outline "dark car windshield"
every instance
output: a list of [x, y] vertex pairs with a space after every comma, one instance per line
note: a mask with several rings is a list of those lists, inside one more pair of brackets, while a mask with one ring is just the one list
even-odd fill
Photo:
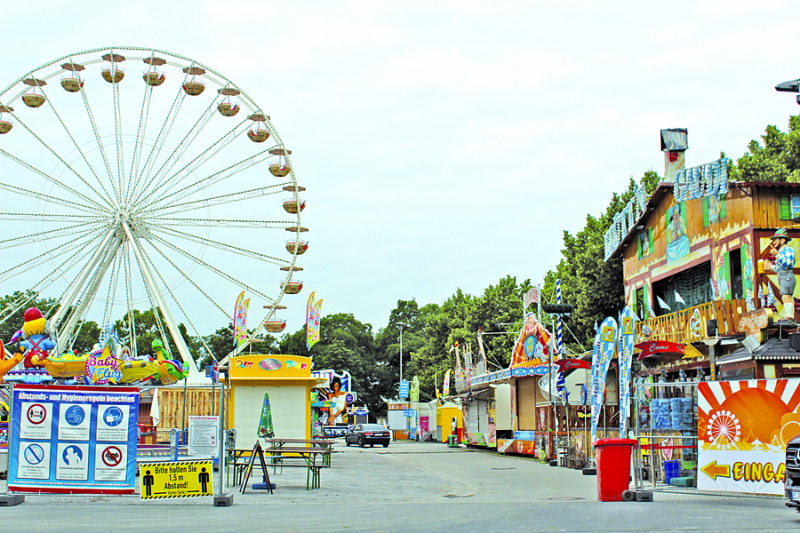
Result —
[[363, 430], [383, 430], [386, 428], [382, 425], [378, 424], [365, 424], [363, 425], [362, 426]]

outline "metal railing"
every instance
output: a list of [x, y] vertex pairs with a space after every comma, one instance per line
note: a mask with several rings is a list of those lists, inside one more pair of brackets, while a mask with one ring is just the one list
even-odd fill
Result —
[[[638, 322], [636, 326], [636, 342], [657, 341], [667, 341], [679, 343], [688, 343], [699, 342], [708, 337], [706, 333], [708, 320], [717, 320], [718, 336], [734, 335], [740, 333], [739, 320], [740, 314], [746, 311], [746, 301], [741, 300], [718, 300], [691, 307], [683, 310]], [[648, 335], [642, 332], [646, 326], [652, 333]]]

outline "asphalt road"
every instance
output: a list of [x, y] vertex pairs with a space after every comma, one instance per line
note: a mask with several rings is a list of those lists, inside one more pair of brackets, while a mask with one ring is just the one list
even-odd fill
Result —
[[13, 532], [188, 531], [296, 532], [359, 531], [379, 532], [456, 531], [504, 532], [573, 531], [631, 532], [648, 531], [799, 531], [800, 514], [783, 506], [783, 499], [733, 498], [657, 493], [653, 503], [596, 502], [596, 477], [583, 476], [579, 471], [547, 466], [526, 458], [504, 456], [461, 448], [453, 450], [437, 443], [392, 443], [389, 448], [346, 448], [342, 443], [333, 459], [333, 468], [322, 471], [321, 489], [306, 492], [304, 469], [285, 469], [283, 473], [271, 474], [277, 488], [273, 494], [249, 490], [242, 496], [235, 487], [226, 490], [235, 494], [233, 507], [213, 508], [210, 498], [142, 502], [136, 497], [74, 497], [28, 496], [24, 505], [0, 509], [0, 529]]

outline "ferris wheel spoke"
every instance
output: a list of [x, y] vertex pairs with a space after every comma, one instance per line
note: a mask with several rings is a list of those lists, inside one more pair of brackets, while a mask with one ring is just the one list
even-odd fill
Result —
[[141, 194], [144, 194], [148, 187], [148, 182], [147, 178], [150, 174], [167, 139], [170, 131], [181, 108], [186, 95], [182, 87], [188, 77], [188, 73], [184, 78], [184, 82], [179, 87], [175, 98], [169, 110], [166, 115], [163, 123], [145, 161], [141, 174], [137, 176], [137, 180], [144, 184]]
[[124, 155], [122, 138], [121, 133], [121, 115], [119, 107], [119, 83], [113, 83], [112, 88], [114, 115], [115, 133], [115, 139], [117, 162], [117, 169], [118, 189], [120, 192], [120, 203], [122, 203], [123, 191], [124, 188], [123, 183], [125, 181], [123, 169], [124, 167]]
[[[59, 337], [56, 349], [56, 353], [60, 353], [66, 345], [65, 340], [70, 340], [74, 338], [73, 331], [75, 327], [83, 316], [87, 313], [108, 270], [114, 262], [114, 259], [121, 245], [121, 241], [117, 239], [109, 248], [105, 249], [102, 258], [97, 267], [90, 277], [91, 281], [84, 291], [79, 297], [75, 299], [75, 303], [62, 329], [62, 337]], [[56, 314], [58, 314], [64, 306], [63, 302]]]
[[53, 259], [53, 254], [59, 250], [67, 248], [68, 250], [70, 246], [81, 247], [87, 243], [81, 242], [94, 230], [88, 230], [84, 234], [44, 252], [34, 257], [0, 272], [0, 282], [4, 282], [23, 272], [18, 272], [24, 267], [26, 271], [31, 268], [37, 267], [44, 263]]
[[[83, 223], [61, 228], [24, 235], [22, 236], [0, 240], [0, 250], [12, 248], [27, 245], [34, 243], [61, 239], [67, 236], [86, 233], [87, 229], [87, 224]], [[99, 224], [99, 222], [88, 223], [91, 224]]]
[[190, 234], [163, 226], [151, 226], [151, 231], [156, 230], [190, 241], [201, 244], [206, 245], [241, 256], [259, 260], [282, 266], [289, 265], [289, 261], [270, 256], [203, 237]]
[[292, 224], [295, 222], [285, 221], [251, 220], [239, 219], [193, 218], [150, 217], [147, 219], [158, 224], [170, 227], [180, 226], [191, 227], [196, 227], [200, 226], [222, 228], [254, 228], [275, 229], [279, 228], [284, 229], [283, 224]]
[[[54, 156], [79, 179], [86, 184], [86, 180], [70, 165], [51, 147], [18, 117], [12, 112], [11, 114], [21, 126], [31, 134], [46, 149]], [[7, 155], [16, 161], [22, 164], [40, 175], [45, 174], [32, 166], [4, 151], [3, 150], [4, 155]], [[71, 188], [67, 188], [73, 193], [82, 197], [86, 197], [85, 196]], [[98, 202], [97, 206], [101, 206]]]
[[222, 306], [220, 305], [203, 289], [185, 272], [172, 261], [170, 257], [166, 254], [157, 246], [151, 241], [150, 245], [177, 271], [192, 285], [215, 307], [219, 310], [226, 319], [232, 321], [232, 316], [228, 314]]
[[86, 249], [89, 250], [94, 249], [95, 251], [90, 255], [88, 260], [62, 296], [60, 308], [55, 312], [51, 320], [54, 325], [58, 325], [69, 310], [72, 308], [79, 296], [79, 293], [83, 288], [101, 263], [118, 230], [118, 224], [108, 226], [108, 231], [103, 235], [100, 231], [95, 235], [98, 240], [102, 234], [102, 239], [96, 247]]
[[122, 254], [118, 252], [111, 266], [111, 274], [109, 277], [109, 284], [106, 301], [103, 324], [110, 324], [113, 311], [118, 282], [121, 269]]
[[[225, 148], [232, 142], [242, 133], [247, 130], [245, 126], [240, 133], [236, 131], [244, 125], [246, 121], [243, 121], [227, 132], [221, 137], [180, 169], [154, 188], [153, 193], [158, 192], [163, 186], [170, 185], [160, 195], [156, 196], [155, 194], [145, 195], [140, 195], [140, 198], [147, 198], [149, 202], [143, 204], [147, 206], [157, 199], [164, 199], [173, 196], [165, 194], [183, 180], [185, 176], [181, 174], [185, 172], [189, 175], [197, 170]], [[245, 162], [253, 157], [244, 159]], [[228, 169], [224, 169], [219, 172], [223, 172]], [[229, 169], [236, 165], [232, 165]]]
[[[202, 114], [169, 156], [167, 158], [159, 169], [152, 175], [151, 184], [167, 181], [158, 179], [166, 173], [170, 172], [191, 146], [198, 136], [209, 122], [213, 116], [215, 102], [212, 100], [211, 104], [206, 108]], [[161, 185], [152, 190], [152, 193], [157, 192]]]
[[54, 204], [70, 207], [77, 210], [91, 213], [95, 213], [97, 209], [91, 206], [59, 198], [49, 195], [33, 191], [12, 185], [0, 182], [0, 190], [4, 190], [24, 196], [53, 203]]
[[155, 239], [171, 249], [177, 252], [186, 258], [229, 281], [240, 288], [248, 290], [261, 297], [271, 303], [275, 303], [275, 299], [264, 294], [260, 291], [241, 281], [235, 278], [186, 251], [174, 244], [154, 234]]
[[195, 373], [199, 372], [195, 361], [183, 337], [179, 327], [173, 316], [169, 307], [158, 290], [153, 275], [138, 239], [133, 233], [126, 223], [122, 227], [132, 248], [146, 285], [149, 285], [149, 289], [158, 304], [158, 308], [163, 312], [168, 329], [182, 359], [188, 364], [191, 371]]
[[149, 115], [150, 106], [152, 99], [153, 86], [146, 84], [139, 119], [139, 123], [134, 146], [133, 156], [131, 160], [131, 168], [129, 173], [128, 188], [126, 192], [126, 205], [130, 204], [132, 195], [134, 195], [139, 183], [139, 162], [141, 158], [141, 152], [144, 148], [144, 142], [146, 134]]
[[245, 201], [245, 200], [278, 194], [281, 190], [276, 190], [275, 184], [263, 187], [216, 196], [209, 198], [204, 198], [181, 203], [175, 203], [159, 207], [146, 212], [152, 214], [164, 211], [163, 215], [178, 212], [182, 212], [235, 202]]
[[48, 214], [36, 214], [21, 212], [0, 212], [0, 220], [7, 220], [19, 222], [24, 221], [53, 222], [76, 222], [80, 220], [88, 222], [94, 222], [108, 220], [103, 217], [98, 216], [80, 215]]
[[[185, 311], [178, 298], [177, 299], [170, 287], [144, 248], [141, 250], [150, 263], [150, 266], [156, 273], [174, 302], [178, 307], [186, 320], [192, 328], [197, 336], [210, 354], [210, 350], [191, 319], [190, 315]], [[221, 307], [217, 306], [226, 318], [231, 319]], [[160, 254], [166, 258], [166, 256], [159, 250], [158, 250]], [[174, 264], [167, 258], [167, 259], [174, 267]], [[186, 279], [191, 280], [188, 276]], [[211, 300], [215, 305], [217, 304]], [[195, 285], [198, 289], [200, 288]]]
[[[227, 167], [193, 182], [176, 191], [166, 194], [166, 191], [159, 195], [152, 195], [147, 203], [142, 206], [142, 210], [146, 210], [153, 206], [162, 205], [168, 202], [173, 203], [187, 197], [204, 188], [210, 187], [234, 176], [267, 160], [272, 157], [268, 149], [251, 156], [250, 156]], [[273, 184], [272, 187], [279, 187], [285, 184]]]
[[102, 211], [109, 212], [107, 208], [101, 204], [52, 176], [37, 168], [23, 160], [0, 148], [0, 154], [8, 158], [43, 178], [49, 182], [57, 186], [61, 189], [70, 193], [82, 199], [87, 202], [92, 204]]
[[[109, 180], [113, 189], [115, 198], [117, 199], [118, 205], [122, 205], [121, 198], [121, 193], [117, 188], [116, 183], [100, 134], [85, 90], [80, 91], [88, 117], [90, 121], [94, 135], [108, 175]], [[102, 180], [98, 177], [98, 181], [102, 184]]]
[[75, 139], [72, 133], [64, 122], [57, 110], [52, 100], [46, 94], [43, 87], [41, 89], [43, 94], [45, 94], [48, 105], [67, 134], [75, 147], [80, 154], [84, 162], [94, 176], [101, 188], [105, 196], [102, 196], [87, 180], [80, 176], [78, 176], [85, 185], [99, 198], [101, 197], [107, 200], [109, 204], [113, 204], [113, 200], [84, 153], [82, 149]]
[[127, 317], [128, 321], [129, 342], [131, 353], [134, 359], [138, 358], [138, 353], [136, 339], [135, 316], [133, 306], [133, 298], [132, 275], [130, 261], [130, 247], [126, 241], [122, 255], [124, 258], [124, 268], [126, 291]]

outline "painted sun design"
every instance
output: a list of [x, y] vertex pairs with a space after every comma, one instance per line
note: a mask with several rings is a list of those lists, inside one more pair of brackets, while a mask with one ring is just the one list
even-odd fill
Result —
[[733, 447], [735, 442], [739, 441], [741, 434], [741, 424], [735, 415], [729, 411], [725, 410], [714, 412], [708, 423], [707, 433], [709, 442], [715, 447], [721, 449], [728, 449]]

